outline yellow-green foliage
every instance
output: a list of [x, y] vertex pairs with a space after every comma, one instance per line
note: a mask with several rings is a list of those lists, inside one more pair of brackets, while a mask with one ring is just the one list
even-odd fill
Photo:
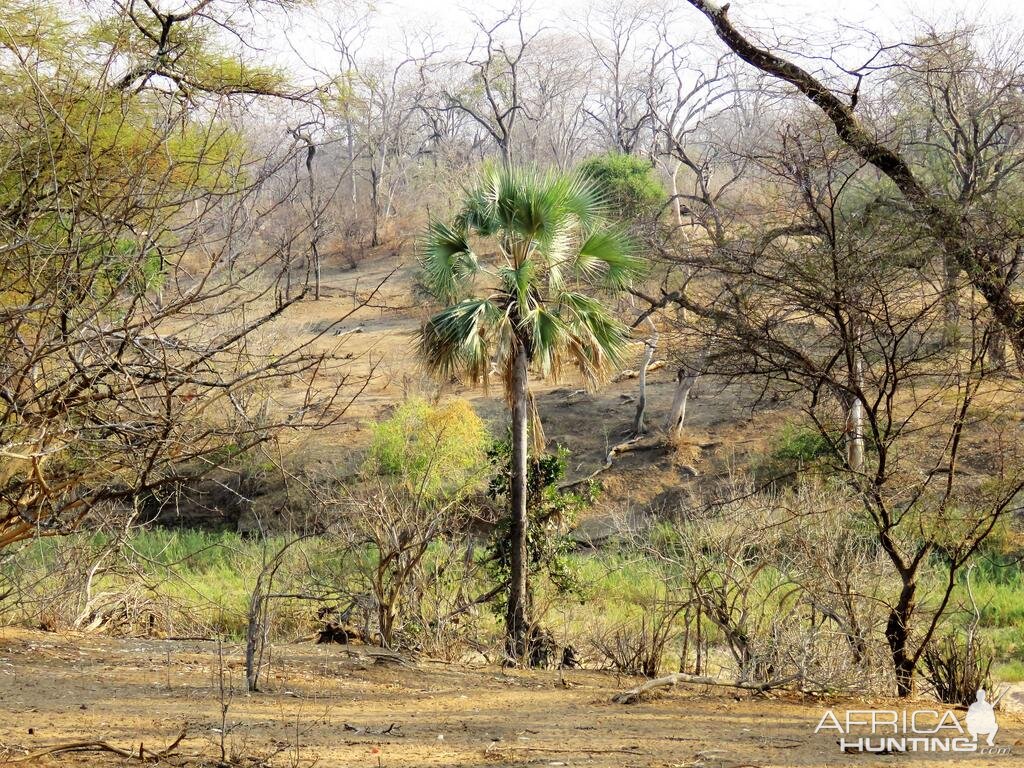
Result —
[[[125, 16], [104, 16], [88, 27], [68, 21], [55, 4], [15, 2], [0, 12], [0, 50], [7, 49], [25, 63], [21, 65], [0, 65], [0, 115], [3, 119], [8, 154], [22, 161], [0, 163], [5, 173], [0, 185], [4, 199], [20, 191], [13, 181], [19, 173], [32, 180], [35, 161], [51, 166], [40, 180], [47, 191], [74, 196], [80, 206], [106, 210], [116, 198], [145, 195], [147, 213], [161, 204], [164, 190], [195, 185], [224, 192], [237, 174], [244, 142], [236, 130], [173, 95], [186, 89], [215, 93], [246, 91], [269, 92], [284, 86], [280, 71], [252, 66], [222, 50], [207, 28], [194, 21], [172, 25], [173, 63], [153, 59], [152, 42]], [[140, 60], [153, 70], [153, 90], [128, 87], [118, 79], [140, 66]], [[144, 12], [136, 18], [143, 24], [147, 17]]]
[[464, 488], [476, 480], [485, 464], [485, 450], [489, 439], [485, 424], [465, 400], [455, 399], [434, 406], [419, 398], [412, 398], [401, 405], [389, 418], [375, 424], [365, 469], [375, 474], [391, 477], [429, 495], [447, 493]]
[[[66, 289], [85, 315], [92, 311], [89, 297], [105, 301], [124, 276], [134, 277], [129, 287], [132, 291], [158, 283], [163, 265], [155, 251], [176, 237], [172, 221], [206, 193], [228, 193], [247, 183], [245, 142], [237, 128], [165, 92], [118, 88], [114, 76], [139, 52], [128, 39], [136, 28], [123, 17], [105, 17], [87, 30], [52, 3], [27, 3], [18, 1], [0, 9], [0, 51], [11, 54], [0, 59], [0, 122], [4, 127], [4, 140], [0, 149], [0, 203], [13, 230], [6, 239], [23, 244], [6, 255], [7, 276], [0, 304], [20, 306], [30, 301], [36, 286], [52, 279], [67, 279], [69, 265], [75, 270], [74, 285]], [[191, 66], [211, 69], [219, 88], [231, 77], [247, 78], [251, 73], [230, 63], [213, 48], [200, 46], [202, 35], [197, 32]], [[188, 56], [177, 57], [183, 67]]]

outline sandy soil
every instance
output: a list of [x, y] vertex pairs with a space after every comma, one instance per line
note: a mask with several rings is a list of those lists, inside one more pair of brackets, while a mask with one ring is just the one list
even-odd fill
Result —
[[[864, 702], [826, 701], [792, 695], [755, 695], [730, 689], [684, 686], [629, 707], [610, 703], [611, 694], [632, 682], [593, 672], [509, 672], [494, 668], [469, 668], [422, 660], [411, 666], [381, 664], [357, 649], [304, 645], [276, 646], [265, 692], [243, 694], [240, 649], [225, 646], [222, 657], [210, 642], [63, 636], [20, 629], [0, 629], [0, 763], [64, 740], [99, 739], [136, 752], [141, 741], [150, 749], [162, 749], [187, 725], [188, 735], [179, 748], [178, 765], [214, 765], [219, 756], [221, 719], [220, 666], [223, 658], [228, 752], [244, 765], [320, 766], [637, 766], [730, 768], [779, 766], [908, 765], [950, 765], [962, 760], [974, 768], [1019, 765], [1024, 751], [1024, 718], [1002, 713], [997, 743], [1017, 753], [1002, 757], [913, 755], [883, 756], [840, 753], [833, 736], [813, 734], [825, 708], [862, 709]], [[31, 764], [99, 765], [140, 764], [114, 755], [89, 753], [42, 757]], [[876, 701], [874, 707], [902, 705]]]

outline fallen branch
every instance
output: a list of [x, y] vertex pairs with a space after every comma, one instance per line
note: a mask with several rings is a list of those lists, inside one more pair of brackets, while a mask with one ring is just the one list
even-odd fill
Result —
[[374, 729], [364, 726], [357, 726], [347, 723], [343, 723], [343, 729], [354, 733], [358, 735], [387, 735], [392, 734], [398, 736], [404, 735], [400, 732], [401, 726], [397, 723], [393, 722], [386, 727]]
[[65, 742], [52, 745], [16, 758], [9, 758], [6, 763], [28, 762], [45, 756], [71, 752], [109, 752], [128, 759], [136, 759], [142, 761], [157, 761], [169, 757], [174, 749], [183, 741], [187, 733], [187, 727], [183, 727], [182, 731], [170, 745], [161, 751], [154, 751], [146, 749], [141, 742], [137, 750], [128, 750], [117, 747], [104, 741], [92, 740]]
[[541, 753], [566, 754], [619, 754], [642, 755], [639, 746], [620, 748], [549, 748], [514, 745], [500, 746], [495, 742], [484, 751], [487, 756], [502, 752], [527, 751]]
[[[639, 378], [641, 371], [640, 369], [626, 369], [619, 372], [612, 380], [616, 383]], [[667, 361], [663, 360], [657, 360], [647, 365], [646, 370], [649, 373], [662, 369], [667, 365]]]
[[632, 689], [616, 694], [612, 699], [613, 703], [630, 704], [639, 701], [643, 694], [658, 688], [672, 686], [681, 683], [700, 685], [722, 686], [762, 692], [790, 683], [798, 678], [793, 676], [760, 683], [745, 681], [724, 681], [711, 677], [694, 675], [681, 672], [650, 680]]
[[102, 741], [79, 741], [77, 742], [66, 742], [41, 749], [20, 757], [7, 759], [8, 763], [24, 762], [33, 760], [44, 756], [69, 752], [100, 751], [110, 752], [126, 758], [138, 758], [138, 753], [121, 749]]
[[663, 449], [668, 447], [668, 442], [662, 435], [649, 438], [639, 437], [634, 437], [613, 446], [607, 451], [606, 458], [605, 468], [610, 468], [613, 458], [631, 452], [654, 450]]

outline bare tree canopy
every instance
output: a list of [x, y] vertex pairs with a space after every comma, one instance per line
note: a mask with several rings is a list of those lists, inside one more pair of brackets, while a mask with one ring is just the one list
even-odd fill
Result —
[[970, 228], [956, 199], [951, 200], [926, 188], [903, 155], [878, 139], [855, 113], [857, 90], [845, 101], [835, 92], [803, 68], [753, 42], [732, 24], [728, 17], [729, 3], [721, 6], [704, 0], [687, 0], [707, 17], [719, 38], [741, 59], [765, 73], [789, 83], [822, 111], [834, 126], [838, 136], [861, 157], [888, 177], [901, 192], [948, 257], [967, 274], [972, 284], [984, 298], [997, 321], [1007, 330], [1020, 367], [1024, 365], [1024, 306], [1012, 295], [1011, 286], [1017, 270], [1010, 274], [999, 253], [986, 248], [977, 247], [975, 234]]

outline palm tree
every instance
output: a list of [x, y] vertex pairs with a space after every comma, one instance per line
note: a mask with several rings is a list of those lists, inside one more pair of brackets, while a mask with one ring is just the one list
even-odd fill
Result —
[[433, 374], [446, 379], [457, 376], [486, 385], [492, 366], [501, 373], [512, 420], [512, 456], [510, 496], [511, 568], [506, 624], [509, 654], [522, 659], [528, 647], [527, 515], [527, 459], [528, 372], [531, 366], [545, 375], [556, 378], [567, 362], [577, 368], [592, 386], [617, 365], [630, 333], [593, 295], [595, 291], [621, 292], [643, 267], [624, 228], [608, 224], [604, 216], [604, 201], [586, 176], [545, 173], [529, 169], [486, 166], [475, 186], [467, 189], [462, 208], [451, 223], [432, 219], [421, 247], [422, 279], [429, 292], [446, 307], [431, 317], [421, 329], [419, 350]]

